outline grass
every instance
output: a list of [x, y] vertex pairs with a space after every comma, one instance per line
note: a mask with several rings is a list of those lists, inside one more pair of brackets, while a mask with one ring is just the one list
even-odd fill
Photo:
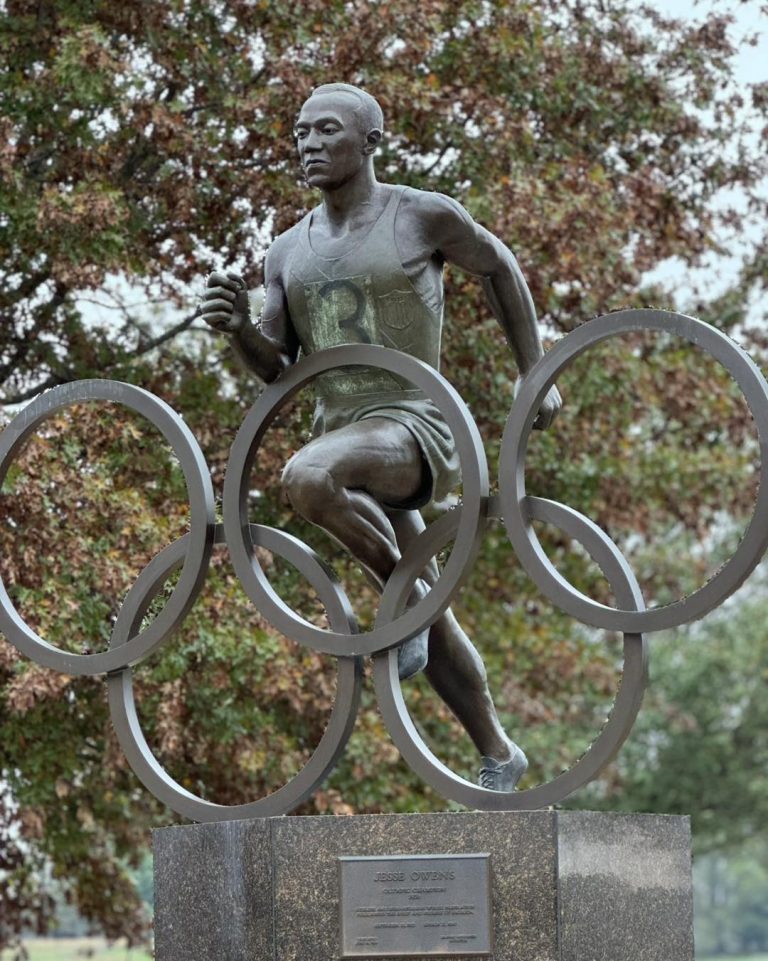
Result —
[[[32, 939], [24, 942], [29, 954], [30, 961], [151, 961], [152, 955], [140, 950], [129, 950], [124, 946], [115, 946], [108, 948], [102, 939], [86, 938], [66, 938], [56, 939], [45, 938], [41, 939]], [[10, 952], [1, 952], [0, 961], [5, 961], [11, 957]]]
[[[153, 955], [139, 950], [129, 950], [123, 946], [114, 946], [108, 949], [104, 940], [91, 938], [63, 938], [61, 939], [33, 939], [25, 942], [31, 961], [151, 961]], [[768, 961], [768, 954], [735, 956], [701, 959], [701, 961]], [[7, 961], [10, 957], [10, 953], [0, 952], [0, 961]]]
[[752, 954], [750, 955], [728, 956], [708, 957], [699, 960], [701, 961], [768, 961], [768, 955], [764, 954]]

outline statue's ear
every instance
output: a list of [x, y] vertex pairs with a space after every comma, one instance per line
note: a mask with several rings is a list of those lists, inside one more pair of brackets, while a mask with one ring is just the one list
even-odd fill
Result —
[[372, 154], [377, 148], [382, 139], [383, 134], [381, 129], [373, 128], [366, 134], [366, 142], [364, 148], [364, 154]]

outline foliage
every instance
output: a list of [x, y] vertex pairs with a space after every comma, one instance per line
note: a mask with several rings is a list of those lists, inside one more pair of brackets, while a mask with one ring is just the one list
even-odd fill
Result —
[[[101, 939], [67, 937], [24, 940], [25, 948], [28, 949], [29, 961], [78, 961], [86, 957], [94, 961], [150, 961], [152, 955], [141, 949], [130, 950], [121, 945], [106, 946]], [[1, 961], [15, 961], [7, 951], [0, 954]]]
[[[229, 445], [257, 389], [234, 364], [224, 342], [196, 328], [188, 293], [218, 260], [236, 259], [255, 288], [266, 238], [292, 224], [316, 199], [300, 184], [289, 135], [296, 110], [313, 85], [332, 78], [364, 83], [380, 98], [390, 130], [378, 167], [383, 178], [456, 195], [518, 254], [546, 328], [553, 336], [600, 312], [627, 304], [673, 305], [673, 292], [642, 288], [643, 274], [671, 255], [692, 266], [718, 247], [722, 222], [738, 231], [739, 215], [714, 201], [723, 188], [738, 187], [757, 204], [762, 161], [752, 155], [742, 96], [729, 82], [734, 47], [726, 13], [690, 27], [637, 5], [474, 0], [282, 2], [174, 0], [161, 4], [92, 0], [7, 0], [0, 40], [7, 68], [0, 78], [0, 250], [0, 377], [5, 405], [17, 404], [47, 386], [85, 376], [118, 377], [149, 388], [180, 410], [201, 442], [219, 491]], [[755, 440], [748, 415], [728, 379], [695, 353], [666, 338], [637, 338], [590, 352], [562, 382], [567, 407], [555, 429], [530, 445], [529, 489], [584, 510], [626, 549], [650, 598], [662, 601], [702, 582], [737, 536], [753, 497]], [[44, 636], [75, 651], [104, 647], [122, 596], [150, 557], [186, 529], [187, 507], [179, 471], [162, 443], [140, 419], [83, 405], [40, 429], [0, 495], [0, 569], [23, 613]], [[128, 871], [142, 859], [148, 827], [169, 819], [129, 773], [110, 731], [102, 682], [61, 677], [30, 665], [0, 641], [0, 770], [20, 808], [7, 814], [20, 834], [10, 865], [19, 898], [3, 903], [6, 940], [30, 912], [42, 929], [50, 910], [27, 867], [38, 856], [47, 858], [82, 913], [110, 936], [141, 940], [147, 922]], [[152, 747], [181, 783], [228, 804], [266, 793], [295, 772], [320, 738], [333, 696], [333, 664], [278, 637], [248, 605], [222, 555], [217, 554], [205, 592], [181, 633], [134, 675], [141, 716]], [[458, 613], [482, 650], [509, 729], [522, 735], [534, 761], [528, 784], [551, 776], [585, 750], [610, 705], [620, 673], [619, 642], [592, 634], [550, 610], [520, 571], [500, 530], [493, 528]], [[493, 470], [514, 380], [508, 352], [473, 279], [449, 274], [445, 370], [472, 408], [486, 440]], [[341, 766], [303, 812], [431, 810], [443, 806], [398, 760], [367, 689], [355, 734]], [[277, 496], [279, 468], [307, 435], [307, 402], [272, 427], [255, 475], [254, 517], [287, 527], [333, 556], [329, 543], [291, 518]], [[476, 761], [465, 737], [421, 680], [407, 694], [416, 721], [450, 764], [471, 777]], [[734, 288], [699, 313], [762, 350], [760, 332], [744, 328], [746, 304], [764, 279], [764, 264], [754, 255]], [[541, 533], [564, 575], [605, 601], [611, 591], [558, 532]], [[277, 589], [321, 621], [316, 603], [278, 561], [265, 557]], [[366, 619], [372, 596], [350, 565], [333, 558]], [[636, 780], [619, 769], [601, 789], [643, 797], [639, 762]], [[152, 303], [134, 308], [116, 285], [117, 276]], [[182, 313], [168, 322], [153, 308], [170, 299]], [[760, 124], [768, 102], [758, 87], [751, 114]]]
[[5, 788], [0, 795], [0, 875], [4, 882], [2, 897], [3, 912], [0, 916], [0, 945], [15, 942], [15, 937], [22, 926], [29, 931], [43, 932], [54, 906], [50, 895], [39, 888], [38, 879], [45, 860], [36, 852], [30, 853], [19, 837], [19, 823], [17, 807]]
[[768, 854], [764, 841], [757, 844], [751, 843], [748, 848], [737, 849], [727, 854], [711, 854], [697, 860], [693, 866], [697, 892], [695, 906], [697, 954], [702, 957], [747, 954], [756, 961], [761, 961], [754, 953], [768, 951]]
[[627, 808], [692, 815], [692, 830], [698, 851], [739, 849], [763, 835], [768, 812], [768, 701], [764, 695], [768, 678], [768, 643], [762, 626], [767, 612], [764, 598], [765, 572], [758, 582], [749, 585], [720, 612], [687, 629], [652, 638], [651, 687], [635, 729], [615, 768], [621, 790], [610, 800], [611, 808]]
[[[160, 334], [142, 314], [126, 309], [108, 327], [85, 324], [76, 294], [101, 288], [109, 276], [120, 272], [135, 284], [176, 299], [211, 268], [211, 254], [240, 257], [255, 286], [265, 232], [280, 232], [295, 221], [311, 197], [299, 187], [290, 134], [296, 108], [318, 80], [333, 77], [366, 82], [380, 98], [392, 131], [379, 168], [393, 179], [457, 194], [519, 254], [542, 316], [564, 329], [595, 313], [633, 300], [642, 273], [670, 255], [691, 264], [716, 247], [715, 222], [719, 217], [739, 228], [739, 214], [727, 207], [716, 215], [710, 202], [722, 187], [753, 187], [761, 172], [742, 116], [743, 94], [727, 85], [733, 48], [727, 14], [712, 14], [702, 25], [684, 25], [639, 5], [431, 0], [421, 4], [305, 0], [292, 4], [182, 0], [152, 5], [91, 0], [8, 0], [0, 43], [8, 67], [0, 81], [2, 245], [2, 377], [6, 402], [36, 393], [41, 386], [104, 370], [136, 379], [152, 346], [191, 324], [191, 318]], [[477, 304], [476, 292], [451, 309], [464, 318]], [[757, 113], [766, 109], [765, 92], [756, 88], [752, 99]]]

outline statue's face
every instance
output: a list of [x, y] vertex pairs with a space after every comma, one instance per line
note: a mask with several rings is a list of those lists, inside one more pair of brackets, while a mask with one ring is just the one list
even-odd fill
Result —
[[300, 159], [308, 184], [321, 189], [335, 189], [354, 177], [364, 164], [366, 156], [366, 138], [358, 123], [354, 100], [350, 95], [341, 93], [315, 94], [303, 105], [295, 126], [295, 132]]

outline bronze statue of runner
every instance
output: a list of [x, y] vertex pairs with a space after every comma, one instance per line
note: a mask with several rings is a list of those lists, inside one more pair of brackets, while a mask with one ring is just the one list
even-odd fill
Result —
[[[346, 343], [371, 343], [399, 349], [439, 369], [443, 305], [443, 268], [447, 262], [480, 277], [491, 309], [505, 333], [522, 379], [543, 353], [532, 299], [515, 257], [501, 241], [476, 222], [458, 202], [442, 194], [378, 182], [374, 170], [374, 155], [383, 135], [383, 114], [377, 101], [364, 90], [336, 82], [316, 88], [301, 109], [294, 129], [299, 155], [308, 184], [322, 191], [322, 203], [272, 243], [265, 262], [265, 298], [260, 322], [251, 322], [246, 286], [236, 274], [211, 273], [200, 313], [212, 328], [230, 334], [234, 349], [248, 368], [268, 383], [303, 354]], [[363, 369], [332, 371], [318, 377], [313, 439], [290, 460], [283, 473], [284, 490], [295, 511], [333, 536], [357, 559], [374, 585], [382, 588], [407, 545], [425, 526], [418, 508], [444, 496], [458, 481], [459, 467], [452, 437], [438, 409], [419, 391], [383, 370]], [[511, 791], [527, 768], [526, 756], [501, 727], [488, 687], [483, 661], [449, 609], [433, 626], [400, 646], [397, 663], [403, 680], [421, 670], [467, 731], [482, 756], [480, 784], [493, 790]], [[560, 396], [553, 386], [539, 410], [536, 427], [547, 428], [560, 407]], [[411, 603], [422, 597], [438, 574], [435, 562], [415, 586]]]

